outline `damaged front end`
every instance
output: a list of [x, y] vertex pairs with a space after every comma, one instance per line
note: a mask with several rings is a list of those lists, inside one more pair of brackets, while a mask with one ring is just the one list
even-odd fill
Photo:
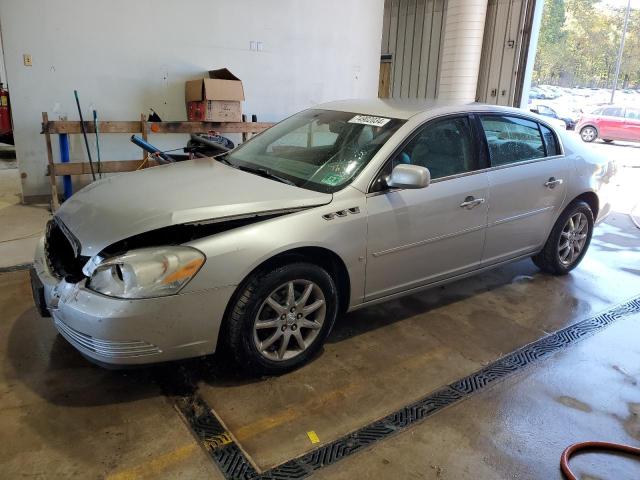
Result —
[[83, 268], [89, 258], [80, 254], [81, 250], [79, 241], [58, 218], [55, 217], [47, 223], [44, 240], [44, 249], [46, 265], [53, 276], [59, 280], [64, 280], [69, 283], [77, 283], [84, 277]]
[[[92, 257], [83, 256], [80, 242], [59, 218], [55, 217], [47, 225], [44, 242], [44, 249], [46, 265], [54, 277], [71, 284], [77, 283], [84, 279], [90, 279], [98, 269], [129, 253], [140, 250], [148, 251], [153, 248], [159, 249], [178, 246], [192, 241], [297, 212], [310, 207], [302, 207], [227, 217], [167, 226], [132, 236], [113, 243]], [[119, 277], [124, 276], [120, 270], [115, 269], [114, 274]], [[115, 292], [100, 291], [106, 294]], [[199, 266], [204, 263], [204, 259]]]

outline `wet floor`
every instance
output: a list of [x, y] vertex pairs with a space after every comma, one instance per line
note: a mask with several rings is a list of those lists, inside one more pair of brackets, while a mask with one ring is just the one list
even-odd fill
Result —
[[321, 443], [326, 443], [384, 416], [444, 385], [470, 373], [506, 354], [563, 327], [640, 293], [640, 276], [633, 266], [640, 266], [640, 239], [629, 227], [629, 219], [618, 214], [600, 229], [583, 264], [568, 277], [553, 277], [542, 274], [527, 260], [443, 287], [352, 313], [340, 319], [322, 354], [308, 366], [283, 377], [240, 382], [203, 378], [199, 384], [199, 391], [244, 449], [260, 468], [270, 468], [317, 446], [310, 441], [308, 432], [315, 431]]
[[[479, 479], [560, 480], [559, 459], [563, 450], [572, 443], [595, 440], [640, 446], [640, 389], [637, 384], [640, 380], [640, 314], [618, 321], [597, 334], [484, 390], [466, 401], [456, 404], [404, 433], [319, 471], [313, 478], [324, 479], [382, 478], [415, 479]], [[583, 480], [631, 480], [640, 478], [640, 461], [627, 457], [597, 453], [577, 454], [570, 463], [575, 473]]]
[[[10, 477], [149, 478], [221, 478], [215, 466], [200, 448], [164, 394], [158, 381], [187, 376], [259, 468], [269, 468], [315, 447], [307, 433], [313, 431], [323, 444], [405, 405], [519, 347], [640, 293], [640, 236], [626, 215], [616, 214], [597, 230], [588, 256], [571, 275], [560, 278], [540, 274], [530, 261], [524, 261], [420, 294], [355, 312], [340, 319], [324, 350], [310, 365], [280, 378], [248, 378], [239, 375], [219, 356], [148, 369], [114, 372], [92, 366], [56, 334], [48, 319], [40, 319], [31, 303], [27, 272], [0, 273], [0, 466]], [[317, 473], [318, 477], [356, 478], [368, 474], [383, 478], [554, 478], [557, 474], [556, 456], [566, 442], [595, 439], [639, 441], [639, 321], [624, 320], [578, 345], [428, 419], [422, 424]], [[576, 459], [593, 478], [606, 478], [587, 455]], [[604, 464], [623, 473], [634, 467], [609, 458]]]

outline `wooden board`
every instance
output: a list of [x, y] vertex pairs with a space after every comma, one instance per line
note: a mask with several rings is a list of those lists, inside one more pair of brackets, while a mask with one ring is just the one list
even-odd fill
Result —
[[[150, 160], [141, 167], [143, 160], [121, 160], [117, 161], [101, 161], [101, 173], [114, 173], [135, 171], [141, 168], [145, 168], [158, 165], [155, 160]], [[90, 166], [88, 162], [76, 162], [72, 163], [55, 163], [53, 167], [55, 171], [55, 176], [91, 174]], [[51, 174], [51, 166], [48, 167], [47, 175]], [[94, 167], [97, 171], [97, 163], [94, 161]]]
[[[273, 123], [257, 122], [146, 122], [149, 134], [160, 133], [205, 133], [211, 131], [222, 133], [259, 133], [274, 125]], [[100, 134], [111, 133], [142, 133], [142, 121], [101, 121], [98, 126]], [[82, 133], [80, 121], [49, 121], [47, 125], [43, 124], [41, 133], [58, 134], [62, 133], [77, 134]], [[84, 121], [87, 133], [95, 133], [93, 121]]]
[[[51, 208], [54, 213], [59, 207], [59, 203], [56, 178], [52, 177], [50, 179], [50, 186], [52, 194], [52, 199]], [[53, 168], [54, 164], [50, 134], [46, 133], [45, 136], [47, 155], [48, 167]], [[46, 112], [42, 112], [43, 126], [49, 125], [48, 115]]]
[[378, 96], [380, 98], [389, 98], [390, 90], [391, 66], [391, 62], [381, 62], [380, 65], [379, 79]]

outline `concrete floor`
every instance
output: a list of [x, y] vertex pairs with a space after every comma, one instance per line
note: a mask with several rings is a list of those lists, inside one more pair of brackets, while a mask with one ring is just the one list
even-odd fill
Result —
[[[638, 168], [630, 168], [624, 172], [615, 214], [596, 231], [588, 256], [570, 276], [560, 278], [543, 275], [527, 260], [440, 288], [350, 314], [340, 319], [323, 352], [308, 366], [280, 378], [248, 378], [237, 375], [219, 356], [149, 369], [113, 372], [90, 365], [55, 332], [49, 320], [40, 318], [32, 306], [27, 271], [0, 273], [0, 418], [0, 476], [47, 478], [222, 478], [165, 396], [155, 380], [188, 371], [200, 394], [215, 411], [250, 459], [263, 470], [315, 448], [306, 433], [313, 430], [323, 444], [368, 423], [549, 333], [640, 294], [640, 236], [626, 213], [637, 200]], [[640, 316], [621, 320], [593, 337], [530, 366], [511, 377], [397, 435], [315, 473], [316, 478], [419, 478], [430, 479], [561, 478], [556, 464], [563, 447], [573, 442], [593, 439], [640, 444], [640, 352], [638, 348]], [[574, 464], [587, 478], [640, 478], [640, 468], [630, 460], [589, 454], [577, 457]], [[615, 146], [603, 146], [633, 165], [637, 149]]]
[[[21, 193], [19, 173], [16, 168], [0, 169], [0, 269], [16, 265], [29, 263], [33, 262], [33, 256], [38, 240], [42, 235], [47, 221], [51, 217], [47, 205], [21, 205]], [[5, 161], [0, 160], [0, 166]]]
[[[638, 346], [640, 315], [620, 321], [593, 337], [513, 376], [464, 402], [456, 404], [404, 433], [320, 471], [314, 478], [325, 479], [382, 478], [415, 479], [562, 479], [558, 466], [561, 453], [570, 444], [594, 439], [640, 446], [640, 350]], [[622, 457], [589, 453], [577, 455], [570, 463], [574, 471], [583, 480], [612, 479], [640, 479], [640, 461]]]

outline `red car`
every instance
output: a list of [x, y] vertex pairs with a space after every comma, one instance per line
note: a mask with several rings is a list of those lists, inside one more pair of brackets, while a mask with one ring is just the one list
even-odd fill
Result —
[[598, 108], [590, 113], [584, 114], [578, 121], [576, 128], [584, 142], [592, 142], [600, 137], [604, 142], [610, 143], [614, 140], [631, 141], [640, 142], [640, 108], [608, 105]]

